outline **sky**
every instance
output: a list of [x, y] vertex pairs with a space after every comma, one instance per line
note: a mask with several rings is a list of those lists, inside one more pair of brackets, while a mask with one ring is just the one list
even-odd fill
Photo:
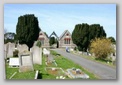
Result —
[[4, 4], [4, 29], [8, 32], [12, 32], [16, 33], [16, 26], [18, 21], [18, 17], [27, 14], [33, 14], [38, 18], [39, 26], [41, 29], [41, 30], [45, 32], [50, 36], [53, 31], [60, 37], [62, 33], [66, 30], [70, 30], [69, 31], [71, 34], [74, 29], [76, 24], [79, 24], [86, 23], [90, 25], [93, 24], [100, 24], [101, 27], [102, 25], [107, 35], [107, 37], [111, 37], [111, 36], [115, 38], [116, 40], [116, 4]]

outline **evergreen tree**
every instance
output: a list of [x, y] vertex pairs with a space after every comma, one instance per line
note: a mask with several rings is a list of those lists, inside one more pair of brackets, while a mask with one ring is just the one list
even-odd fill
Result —
[[27, 15], [20, 16], [18, 19], [18, 21], [16, 27], [16, 33], [17, 41], [18, 39], [20, 44], [26, 44], [30, 49], [33, 45], [34, 41], [36, 41], [38, 38], [40, 29], [38, 24], [38, 20], [37, 17], [34, 16], [34, 14], [25, 14]]
[[50, 45], [50, 46], [56, 43], [56, 41], [55, 37], [51, 37], [49, 41]]
[[116, 39], [115, 41], [114, 37], [109, 37], [107, 38], [111, 40], [110, 41], [114, 44], [116, 44]]
[[6, 32], [4, 35], [4, 44], [8, 43], [9, 42], [14, 43], [15, 41], [15, 33], [10, 32]]
[[101, 37], [106, 37], [106, 34], [103, 28], [103, 26], [101, 26], [98, 24], [93, 24], [89, 26], [89, 40], [90, 40]]
[[89, 47], [90, 43], [91, 40], [99, 37], [106, 37], [106, 34], [103, 28], [103, 27], [98, 24], [88, 25], [87, 23], [83, 23], [81, 24], [77, 24], [74, 29], [72, 33], [72, 37], [73, 43], [77, 45], [79, 50], [82, 51], [87, 51], [88, 47]]

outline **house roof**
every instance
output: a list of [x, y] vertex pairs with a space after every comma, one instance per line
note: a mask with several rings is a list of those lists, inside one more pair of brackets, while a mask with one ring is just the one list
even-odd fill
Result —
[[48, 38], [48, 36], [41, 30], [39, 33], [39, 34], [42, 33]]
[[69, 33], [69, 35], [71, 35], [69, 31], [67, 30], [65, 30], [59, 38], [59, 40], [61, 40], [63, 36], [67, 33]]
[[53, 31], [51, 35], [49, 37], [50, 39], [52, 35], [55, 35], [58, 40], [59, 38], [55, 32]]

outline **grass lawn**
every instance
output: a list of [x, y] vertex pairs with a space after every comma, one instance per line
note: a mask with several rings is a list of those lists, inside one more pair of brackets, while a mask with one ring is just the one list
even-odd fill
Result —
[[7, 62], [6, 67], [6, 79], [10, 79], [11, 76], [16, 72], [16, 73], [11, 79], [34, 79], [35, 73], [35, 71], [31, 72], [19, 72], [19, 68], [10, 68]]
[[[42, 65], [38, 65], [36, 64], [32, 65], [34, 66], [34, 71], [30, 72], [19, 72], [19, 68], [10, 68], [7, 62], [5, 68], [6, 66], [6, 79], [10, 79], [10, 78], [16, 71], [15, 77], [14, 75], [11, 79], [21, 79], [21, 80], [25, 79], [29, 79], [33, 80], [35, 76], [36, 70], [40, 71], [39, 72], [38, 79], [49, 79], [53, 80], [57, 78], [56, 77], [57, 75], [51, 73], [53, 72], [48, 71], [47, 69], [46, 71], [46, 66], [47, 68], [51, 67], [61, 68], [65, 71], [67, 70], [65, 69], [76, 67], [74, 68], [78, 68], [80, 69], [85, 73], [90, 76], [90, 79], [100, 79], [92, 73], [91, 73], [77, 64], [76, 65], [73, 61], [69, 60], [68, 59], [63, 57], [64, 56], [59, 55], [54, 51], [51, 50], [51, 54], [52, 54], [54, 58], [56, 63], [57, 63], [57, 67], [56, 66], [52, 66], [51, 64], [51, 66], [47, 66], [45, 63], [45, 58], [47, 57], [43, 56], [42, 59]], [[66, 79], [71, 79], [67, 77], [66, 77]]]
[[[55, 55], [54, 56], [54, 58], [59, 68], [60, 67], [65, 70], [63, 71], [66, 71], [66, 69], [76, 67], [74, 68], [78, 68], [82, 70], [82, 71], [90, 76], [90, 79], [100, 79], [92, 73], [91, 73], [85, 69], [81, 67], [81, 66], [66, 58], [65, 58], [62, 56], [56, 53], [55, 51], [51, 50], [51, 54]], [[57, 55], [58, 55], [58, 56], [57, 57]]]
[[55, 76], [47, 73], [47, 71], [45, 69], [46, 65], [45, 64], [45, 58], [43, 55], [42, 60], [43, 58], [42, 63], [44, 64], [40, 65], [35, 64], [33, 65], [34, 67], [34, 71], [28, 72], [19, 72], [19, 68], [10, 68], [7, 62], [6, 65], [6, 69], [5, 67], [6, 71], [6, 79], [10, 79], [11, 76], [16, 72], [18, 73], [14, 74], [16, 75], [11, 78], [12, 79], [22, 79], [20, 80], [27, 79], [34, 79], [36, 71], [37, 70], [39, 70], [39, 74], [38, 79], [55, 79]]
[[39, 65], [35, 64], [34, 66], [35, 70], [39, 70], [38, 80], [39, 79], [55, 79], [55, 76], [48, 73], [45, 69], [45, 67], [47, 67], [45, 63], [45, 56], [43, 56], [42, 59], [42, 65]]
[[107, 61], [103, 60], [98, 60], [93, 56], [89, 56], [81, 54], [78, 54], [71, 52], [73, 54], [78, 55], [84, 58], [97, 62], [102, 64], [107, 65], [111, 67], [116, 68], [116, 65], [112, 65], [114, 64], [111, 62], [107, 63]]

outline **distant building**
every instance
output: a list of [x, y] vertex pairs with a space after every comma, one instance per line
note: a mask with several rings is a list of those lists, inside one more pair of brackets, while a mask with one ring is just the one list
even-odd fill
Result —
[[40, 31], [38, 39], [39, 41], [40, 39], [42, 47], [49, 47], [49, 39], [47, 35], [42, 31]]
[[67, 30], [66, 29], [60, 37], [57, 36], [55, 32], [53, 32], [50, 36], [49, 38], [43, 31], [40, 31], [38, 40], [40, 40], [42, 45], [42, 47], [50, 47], [49, 42], [50, 37], [53, 35], [55, 35], [57, 39], [59, 47], [58, 45], [58, 48], [64, 48], [68, 47], [73, 48], [77, 46], [73, 43], [71, 35], [69, 31]]
[[59, 38], [59, 48], [60, 48], [68, 47], [73, 48], [77, 46], [73, 43], [71, 35], [69, 31], [67, 30], [65, 30], [61, 36]]

